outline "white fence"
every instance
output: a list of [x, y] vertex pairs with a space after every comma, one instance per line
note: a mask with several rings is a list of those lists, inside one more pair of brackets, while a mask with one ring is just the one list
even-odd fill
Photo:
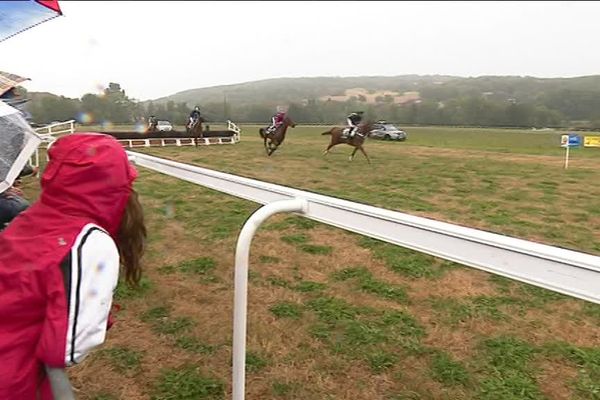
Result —
[[492, 233], [380, 208], [220, 172], [208, 169], [129, 151], [130, 158], [137, 165], [222, 192], [262, 204], [297, 198], [308, 200], [308, 210], [304, 216], [317, 221], [472, 267], [497, 274], [568, 295], [600, 304], [600, 257], [592, 255]]
[[200, 146], [220, 144], [237, 144], [241, 139], [241, 129], [234, 123], [228, 120], [227, 123], [227, 130], [235, 133], [229, 137], [214, 137], [192, 138], [179, 138], [175, 137], [169, 138], [142, 138], [144, 137], [133, 139], [117, 139], [125, 148], [155, 147], [178, 146]]
[[[75, 127], [74, 128], [75, 120], [68, 120], [70, 121], [60, 122], [54, 123], [46, 126], [34, 129], [34, 130], [42, 139], [42, 143], [40, 146], [45, 146], [46, 150], [52, 142], [57, 139], [57, 136], [61, 134], [70, 134], [74, 133]], [[39, 167], [39, 147], [35, 151], [30, 160], [31, 166]], [[38, 174], [39, 177], [39, 171]]]
[[242, 229], [236, 250], [234, 309], [233, 376], [233, 400], [244, 400], [248, 261], [249, 248], [252, 237], [262, 221], [277, 212], [298, 212], [310, 219], [462, 264], [585, 300], [600, 304], [600, 257], [587, 254], [446, 223], [300, 190], [237, 176], [134, 152], [128, 152], [130, 159], [138, 165], [162, 173], [232, 195], [266, 205], [253, 214]]

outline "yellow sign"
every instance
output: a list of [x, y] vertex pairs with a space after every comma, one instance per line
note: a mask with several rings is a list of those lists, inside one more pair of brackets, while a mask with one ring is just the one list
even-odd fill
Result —
[[584, 147], [600, 147], [600, 136], [585, 136], [584, 139]]

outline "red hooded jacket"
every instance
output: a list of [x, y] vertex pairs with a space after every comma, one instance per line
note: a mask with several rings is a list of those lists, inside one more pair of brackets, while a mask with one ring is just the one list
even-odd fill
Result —
[[79, 362], [92, 347], [103, 342], [106, 331], [106, 322], [118, 273], [118, 253], [113, 240], [118, 230], [136, 173], [121, 145], [113, 138], [107, 135], [88, 133], [77, 133], [60, 138], [49, 149], [49, 161], [41, 180], [42, 193], [39, 200], [16, 218], [0, 235], [0, 400], [52, 399], [43, 365], [59, 368]]

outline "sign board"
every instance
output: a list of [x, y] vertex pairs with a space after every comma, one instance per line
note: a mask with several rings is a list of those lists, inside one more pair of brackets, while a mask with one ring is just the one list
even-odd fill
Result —
[[582, 145], [582, 137], [576, 134], [569, 134], [567, 135], [561, 135], [561, 147], [578, 147]]
[[585, 136], [584, 139], [584, 147], [600, 147], [600, 136]]

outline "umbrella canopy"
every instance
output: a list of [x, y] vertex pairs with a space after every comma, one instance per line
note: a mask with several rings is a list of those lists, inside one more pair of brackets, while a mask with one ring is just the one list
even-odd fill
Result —
[[10, 187], [37, 148], [41, 142], [41, 138], [36, 134], [23, 117], [21, 112], [5, 103], [0, 100], [0, 194]]
[[9, 0], [10, 1], [2, 0], [0, 3], [0, 42], [28, 29], [54, 18], [62, 14], [57, 0], [23, 0], [19, 1]]
[[16, 87], [23, 82], [31, 79], [23, 77], [17, 75], [6, 72], [0, 71], [0, 96], [1, 96], [12, 88]]

